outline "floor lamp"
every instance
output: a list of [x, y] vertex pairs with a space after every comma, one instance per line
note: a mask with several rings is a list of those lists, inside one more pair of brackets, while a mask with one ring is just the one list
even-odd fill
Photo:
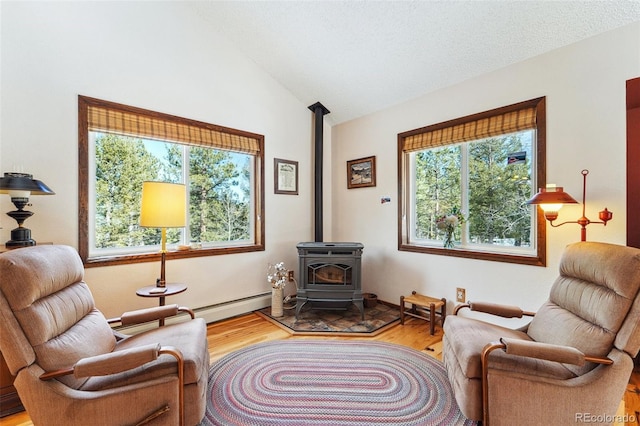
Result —
[[186, 223], [186, 189], [185, 185], [165, 182], [143, 182], [140, 221], [140, 225], [143, 227], [161, 228], [161, 273], [159, 278], [155, 284], [159, 287], [166, 287], [165, 273], [166, 251], [166, 228], [173, 228], [184, 227]]

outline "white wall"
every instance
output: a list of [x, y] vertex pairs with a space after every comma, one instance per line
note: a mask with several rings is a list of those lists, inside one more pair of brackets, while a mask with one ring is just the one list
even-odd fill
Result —
[[[312, 113], [286, 90], [208, 28], [190, 9], [179, 2], [1, 2], [0, 7], [1, 19], [0, 172], [12, 171], [19, 166], [50, 186], [57, 195], [31, 197], [33, 216], [26, 223], [36, 240], [78, 246], [78, 153], [77, 98], [80, 94], [257, 133], [265, 135], [266, 227], [266, 252], [168, 261], [167, 280], [187, 283], [189, 291], [168, 300], [197, 308], [268, 292], [270, 288], [266, 280], [267, 263], [283, 260], [291, 269], [297, 269], [296, 242], [312, 240], [312, 136]], [[159, 273], [159, 262], [86, 269], [86, 278], [100, 307], [107, 316], [115, 316], [126, 310], [154, 305], [156, 301], [135, 296], [136, 288], [154, 283]], [[298, 196], [273, 194], [273, 157], [299, 161], [300, 187]], [[2, 214], [0, 220], [0, 241], [7, 241], [16, 222]], [[14, 210], [7, 196], [0, 198], [0, 212]], [[324, 135], [330, 146], [330, 128]]]
[[[365, 247], [363, 254], [363, 289], [379, 294], [379, 298], [398, 303], [400, 295], [416, 290], [432, 296], [445, 297], [454, 305], [456, 287], [465, 287], [469, 300], [487, 300], [513, 304], [534, 310], [545, 300], [557, 270], [558, 260], [564, 246], [580, 239], [578, 224], [547, 229], [547, 268], [527, 266], [397, 251], [397, 133], [546, 95], [547, 115], [547, 180], [562, 186], [580, 201], [582, 186], [581, 169], [589, 169], [586, 217], [598, 221], [598, 212], [606, 206], [614, 213], [614, 219], [605, 227], [594, 224], [588, 227], [587, 240], [624, 244], [626, 240], [626, 177], [625, 80], [640, 76], [640, 22], [436, 92], [333, 128], [333, 234], [336, 239], [361, 241]], [[347, 189], [345, 161], [371, 155], [377, 155], [377, 184], [376, 188]], [[577, 220], [581, 215], [581, 205], [562, 208], [559, 220]], [[393, 202], [381, 205], [380, 197], [389, 194]]]

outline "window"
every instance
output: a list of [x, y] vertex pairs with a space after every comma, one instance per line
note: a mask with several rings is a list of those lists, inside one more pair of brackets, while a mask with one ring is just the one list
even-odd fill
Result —
[[[525, 203], [545, 181], [545, 97], [398, 134], [399, 207], [398, 216], [398, 245], [400, 250], [543, 266], [546, 262], [545, 222], [543, 217], [534, 206]], [[453, 227], [454, 248], [444, 247], [446, 216], [458, 224]]]
[[185, 184], [188, 188], [186, 226], [167, 230], [167, 243], [193, 247], [189, 250], [167, 252], [168, 258], [202, 256], [264, 250], [264, 156], [264, 136], [118, 104], [79, 96], [79, 199], [80, 217], [79, 252], [86, 266], [159, 260], [160, 229], [139, 227], [141, 187], [143, 181], [161, 181]]

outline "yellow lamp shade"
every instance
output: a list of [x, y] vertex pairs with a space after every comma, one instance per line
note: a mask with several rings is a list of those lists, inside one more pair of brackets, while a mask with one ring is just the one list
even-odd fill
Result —
[[184, 227], [186, 223], [186, 189], [185, 185], [165, 182], [143, 182], [140, 221], [140, 226], [145, 227], [169, 228], [176, 227]]

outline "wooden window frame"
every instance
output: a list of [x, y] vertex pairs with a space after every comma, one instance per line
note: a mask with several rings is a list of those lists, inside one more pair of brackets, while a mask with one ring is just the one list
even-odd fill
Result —
[[[79, 180], [78, 198], [79, 206], [79, 227], [78, 232], [79, 246], [78, 250], [85, 267], [90, 267], [160, 261], [161, 256], [160, 252], [136, 254], [124, 254], [89, 257], [89, 167], [90, 163], [89, 154], [89, 112], [91, 108], [104, 109], [130, 114], [134, 114], [187, 129], [201, 129], [205, 133], [223, 136], [227, 144], [229, 140], [245, 142], [249, 141], [250, 147], [243, 152], [251, 152], [255, 157], [254, 163], [255, 191], [253, 202], [255, 210], [254, 223], [254, 241], [245, 245], [234, 245], [222, 247], [210, 247], [181, 251], [172, 251], [165, 254], [167, 259], [187, 258], [250, 252], [265, 250], [265, 213], [264, 202], [265, 198], [264, 181], [264, 136], [244, 131], [211, 124], [144, 109], [79, 95], [78, 100]], [[223, 146], [215, 143], [205, 143], [201, 145], [213, 148]]]
[[640, 223], [637, 219], [637, 215], [640, 210], [640, 169], [637, 167], [640, 162], [640, 77], [626, 81], [626, 93], [627, 99], [626, 103], [627, 115], [627, 160], [626, 164], [627, 168], [627, 192], [626, 196], [627, 206], [627, 245], [640, 248]]
[[511, 105], [416, 129], [398, 134], [398, 176], [398, 250], [419, 253], [432, 254], [501, 262], [521, 264], [536, 266], [546, 266], [546, 223], [541, 209], [536, 209], [536, 256], [530, 256], [474, 250], [466, 248], [457, 248], [451, 249], [413, 244], [408, 241], [410, 221], [406, 219], [410, 211], [407, 205], [410, 201], [407, 181], [409, 174], [409, 153], [405, 149], [405, 139], [410, 138], [415, 139], [417, 135], [424, 134], [488, 119], [492, 117], [530, 108], [535, 108], [536, 114], [536, 157], [537, 165], [535, 173], [536, 188], [544, 187], [546, 180], [546, 97], [541, 97]]

